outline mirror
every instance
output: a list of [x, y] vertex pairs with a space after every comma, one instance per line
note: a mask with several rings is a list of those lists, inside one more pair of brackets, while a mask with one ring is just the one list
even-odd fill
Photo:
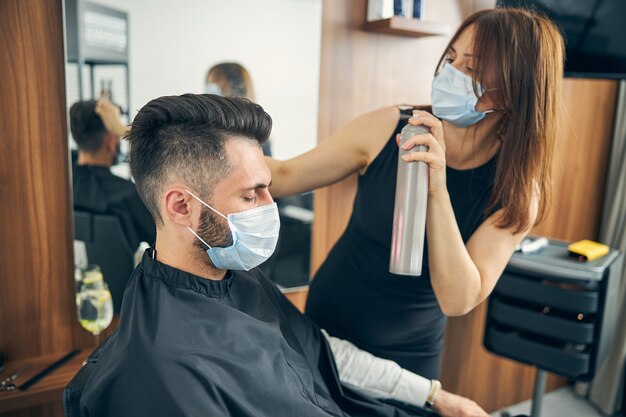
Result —
[[[317, 141], [317, 130], [322, 0], [232, 0], [228, 1], [186, 0], [176, 4], [163, 0], [66, 0], [66, 75], [68, 114], [71, 105], [80, 100], [93, 100], [107, 95], [121, 109], [123, 122], [130, 122], [138, 110], [151, 99], [161, 96], [205, 92], [205, 82], [209, 68], [221, 62], [236, 62], [244, 66], [251, 76], [256, 100], [272, 116], [274, 123], [270, 140], [272, 155], [279, 159], [289, 158], [314, 147]], [[266, 265], [268, 274], [282, 287], [296, 287], [308, 283], [308, 260], [310, 249], [310, 227], [312, 220], [312, 195], [305, 195], [281, 201], [281, 241], [277, 253]], [[111, 249], [95, 242], [105, 232], [111, 240], [118, 234], [128, 234], [132, 220], [118, 209], [108, 211], [105, 200], [116, 192], [96, 193], [90, 188], [88, 200], [97, 200], [100, 205], [94, 210], [74, 198], [75, 239], [86, 242], [90, 264], [98, 264], [136, 251], [135, 244], [139, 236], [128, 240], [132, 243]], [[113, 268], [101, 265], [114, 299], [121, 298], [124, 286], [116, 286], [107, 275], [124, 276], [124, 283], [132, 268], [132, 257]], [[127, 143], [122, 141], [120, 162], [109, 169], [117, 176], [130, 179], [129, 168], [123, 157], [128, 154]], [[76, 143], [70, 134], [69, 140], [73, 155], [73, 165], [84, 165], [84, 160], [76, 162], [78, 152]], [[77, 185], [79, 177], [74, 171], [74, 195], [88, 182]], [[118, 217], [118, 226], [111, 217]], [[302, 249], [293, 254], [294, 247]], [[293, 275], [294, 267], [300, 272]]]

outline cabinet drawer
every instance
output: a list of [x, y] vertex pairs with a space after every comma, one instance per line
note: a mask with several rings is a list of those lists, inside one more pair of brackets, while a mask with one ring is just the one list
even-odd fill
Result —
[[507, 304], [505, 300], [496, 297], [491, 302], [489, 309], [489, 318], [497, 322], [505, 325], [569, 342], [580, 344], [589, 344], [594, 342], [594, 323], [570, 320], [564, 318], [547, 315], [539, 311], [514, 305]]
[[581, 380], [588, 373], [590, 364], [590, 352], [577, 352], [566, 349], [566, 344], [557, 344], [543, 343], [539, 340], [529, 339], [521, 333], [498, 326], [493, 326], [486, 331], [485, 338], [485, 345], [489, 351], [524, 363], [574, 379]]
[[527, 279], [514, 275], [506, 274], [501, 277], [496, 287], [496, 292], [512, 298], [547, 306], [568, 312], [588, 314], [597, 312], [599, 303], [599, 292], [563, 288], [536, 280]]

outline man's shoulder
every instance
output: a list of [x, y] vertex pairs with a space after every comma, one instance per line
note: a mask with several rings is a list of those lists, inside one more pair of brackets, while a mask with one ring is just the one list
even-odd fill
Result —
[[92, 187], [96, 184], [101, 188], [101, 191], [107, 193], [109, 198], [113, 198], [114, 199], [128, 195], [137, 194], [135, 185], [130, 181], [113, 174], [109, 168], [99, 166], [79, 165], [74, 168], [73, 173], [76, 183], [76, 178], [80, 178], [84, 180], [89, 178], [91, 181], [89, 186]]
[[108, 196], [111, 203], [122, 202], [133, 205], [139, 203], [143, 205], [136, 188], [135, 184], [128, 180], [124, 179], [112, 174], [106, 177], [106, 183], [104, 186], [107, 190]]
[[107, 182], [112, 185], [122, 190], [127, 190], [136, 193], [136, 187], [133, 182], [123, 178], [117, 176], [110, 172], [106, 177]]
[[259, 266], [248, 271], [232, 271], [235, 276], [241, 277], [236, 279], [242, 279], [242, 278], [259, 287], [259, 290], [275, 295], [280, 292], [276, 286], [276, 285], [266, 274]]

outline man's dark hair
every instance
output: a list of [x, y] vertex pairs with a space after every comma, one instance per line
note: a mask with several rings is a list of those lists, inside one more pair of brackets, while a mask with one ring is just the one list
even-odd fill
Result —
[[196, 192], [205, 198], [210, 199], [215, 185], [230, 173], [231, 166], [224, 149], [225, 141], [231, 137], [238, 137], [256, 141], [261, 145], [267, 140], [271, 131], [272, 119], [259, 105], [242, 98], [224, 97], [208, 94], [186, 94], [179, 96], [166, 96], [152, 100], [141, 109], [134, 119], [128, 137], [131, 146], [130, 159], [130, 167], [139, 193], [157, 224], [163, 224], [159, 211], [158, 200], [161, 185], [165, 183], [171, 175], [177, 176]]
[[75, 102], [70, 109], [70, 130], [79, 150], [87, 152], [96, 152], [101, 148], [104, 137], [107, 131], [100, 117], [95, 111], [97, 100]]

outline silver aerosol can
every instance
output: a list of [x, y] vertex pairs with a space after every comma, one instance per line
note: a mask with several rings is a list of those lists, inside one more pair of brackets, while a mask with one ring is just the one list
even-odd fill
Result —
[[424, 162], [406, 162], [401, 158], [406, 154], [417, 151], [428, 151], [428, 146], [420, 145], [408, 151], [401, 148], [407, 140], [416, 135], [420, 134], [429, 133], [429, 129], [421, 125], [415, 126], [408, 123], [401, 131], [398, 163], [391, 250], [389, 271], [394, 274], [420, 276], [422, 272], [422, 265], [429, 180], [429, 165]]

